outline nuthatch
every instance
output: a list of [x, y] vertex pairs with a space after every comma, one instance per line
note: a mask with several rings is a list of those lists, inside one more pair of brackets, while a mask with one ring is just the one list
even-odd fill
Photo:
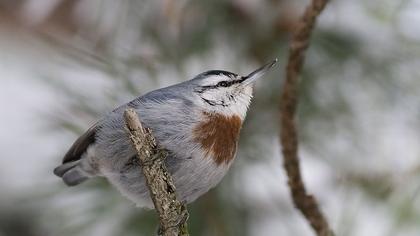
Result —
[[54, 169], [54, 173], [63, 179], [67, 185], [72, 186], [79, 184], [88, 179], [97, 176], [105, 177], [124, 195], [141, 207], [153, 208], [153, 204], [134, 150], [126, 132], [123, 114], [128, 107], [136, 110], [143, 125], [151, 130], [159, 147], [167, 150], [168, 155], [165, 161], [166, 166], [173, 178], [179, 200], [190, 203], [220, 182], [222, 178], [226, 173], [235, 157], [240, 130], [252, 97], [253, 83], [272, 67], [278, 59], [258, 69], [246, 76], [241, 76], [234, 73], [220, 70], [213, 70], [202, 73], [188, 81], [153, 91], [119, 107], [105, 116], [78, 138], [64, 157], [61, 165]]

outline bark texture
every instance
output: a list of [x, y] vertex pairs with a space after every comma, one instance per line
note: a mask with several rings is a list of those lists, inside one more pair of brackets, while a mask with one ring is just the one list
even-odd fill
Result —
[[160, 221], [159, 235], [168, 236], [185, 236], [189, 235], [187, 227], [188, 212], [184, 204], [177, 200], [176, 195], [176, 190], [172, 178], [166, 169], [164, 161], [167, 154], [165, 151], [158, 148], [156, 142], [149, 129], [143, 128], [136, 112], [132, 109], [127, 109], [124, 113], [127, 131], [130, 139], [137, 153], [137, 157], [140, 159], [141, 167], [145, 177], [148, 188]]
[[298, 134], [295, 120], [298, 96], [298, 89], [299, 75], [301, 71], [304, 60], [304, 54], [309, 44], [310, 36], [315, 24], [317, 18], [328, 2], [328, 0], [313, 0], [306, 9], [295, 30], [293, 36], [289, 49], [288, 61], [286, 71], [286, 79], [283, 87], [281, 99], [281, 130], [280, 134], [282, 151], [284, 158], [284, 165], [288, 178], [288, 183], [291, 193], [294, 205], [305, 217], [318, 236], [329, 236], [334, 235], [325, 217], [321, 211], [315, 198], [306, 191], [301, 175], [298, 153]]

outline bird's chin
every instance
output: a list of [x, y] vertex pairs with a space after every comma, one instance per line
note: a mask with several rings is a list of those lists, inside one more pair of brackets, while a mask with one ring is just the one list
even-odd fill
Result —
[[253, 90], [253, 86], [254, 84], [252, 83], [247, 85], [246, 85], [242, 87], [242, 89], [241, 93], [246, 96], [252, 97]]

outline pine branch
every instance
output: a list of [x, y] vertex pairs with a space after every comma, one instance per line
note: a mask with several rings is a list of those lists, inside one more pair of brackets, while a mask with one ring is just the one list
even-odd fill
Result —
[[176, 190], [172, 178], [166, 169], [164, 161], [167, 154], [165, 151], [157, 148], [156, 142], [149, 129], [143, 128], [136, 112], [132, 109], [127, 109], [124, 113], [127, 131], [131, 141], [137, 153], [138, 158], [140, 159], [141, 167], [143, 171], [150, 194], [159, 217], [160, 223], [159, 235], [168, 236], [187, 236], [189, 235], [187, 227], [188, 212], [185, 205], [176, 199]]
[[304, 59], [304, 54], [309, 45], [309, 40], [317, 18], [328, 2], [328, 0], [312, 0], [311, 4], [307, 7], [293, 35], [289, 50], [288, 64], [286, 70], [286, 79], [283, 87], [281, 99], [281, 131], [280, 135], [283, 155], [284, 157], [284, 167], [287, 173], [288, 179], [288, 183], [291, 193], [294, 205], [304, 216], [318, 236], [330, 236], [335, 234], [330, 228], [326, 218], [321, 211], [314, 196], [307, 193], [301, 176], [300, 165], [298, 155], [298, 137], [295, 121], [298, 93], [297, 89], [299, 80], [299, 75], [301, 71]]

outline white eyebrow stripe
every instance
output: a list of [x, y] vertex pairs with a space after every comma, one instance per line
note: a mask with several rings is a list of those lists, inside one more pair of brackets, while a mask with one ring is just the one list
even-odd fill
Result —
[[213, 76], [206, 77], [203, 82], [207, 83], [205, 84], [203, 84], [203, 86], [216, 85], [218, 82], [227, 80], [231, 77], [227, 77], [222, 75], [211, 75]]

